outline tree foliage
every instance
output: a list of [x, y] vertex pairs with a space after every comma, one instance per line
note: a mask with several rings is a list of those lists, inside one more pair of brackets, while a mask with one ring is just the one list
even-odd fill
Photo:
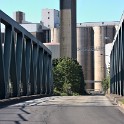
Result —
[[106, 93], [106, 92], [110, 86], [110, 76], [107, 76], [107, 77], [103, 79], [102, 84], [103, 91]]
[[108, 93], [108, 89], [110, 88], [110, 62], [107, 69], [106, 79], [105, 77], [102, 81], [102, 87], [104, 92], [107, 93]]
[[82, 68], [77, 61], [70, 58], [62, 58], [58, 59], [54, 59], [53, 62], [53, 74], [54, 86], [55, 90], [56, 90], [62, 93], [67, 93], [68, 95], [72, 95], [70, 94], [75, 93], [84, 94], [84, 80]]

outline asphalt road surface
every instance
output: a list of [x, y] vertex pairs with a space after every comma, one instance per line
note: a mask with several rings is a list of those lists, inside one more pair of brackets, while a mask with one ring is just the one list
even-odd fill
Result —
[[63, 97], [59, 96], [55, 96], [53, 97], [49, 97], [38, 99], [32, 100], [17, 104], [13, 105], [3, 108], [0, 109], [0, 124], [124, 124], [124, 114], [119, 110], [117, 105], [113, 104], [104, 96], [65, 96]]

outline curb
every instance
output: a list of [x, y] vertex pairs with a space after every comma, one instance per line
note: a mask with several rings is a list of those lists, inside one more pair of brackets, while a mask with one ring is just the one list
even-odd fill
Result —
[[113, 96], [110, 94], [106, 94], [105, 96], [111, 101], [117, 104], [117, 106], [122, 107], [120, 108], [124, 109], [124, 104], [120, 101], [119, 100], [123, 98], [120, 96]]
[[29, 96], [23, 96], [17, 97], [6, 99], [4, 99], [0, 100], [0, 108], [3, 107], [10, 106], [8, 105], [16, 104], [20, 102], [22, 102], [30, 100], [37, 99], [45, 97], [49, 97], [52, 95], [33, 95]]

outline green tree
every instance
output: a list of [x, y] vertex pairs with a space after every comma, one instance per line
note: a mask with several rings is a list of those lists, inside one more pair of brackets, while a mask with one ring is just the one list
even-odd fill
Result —
[[70, 58], [61, 58], [59, 59], [54, 59], [53, 62], [53, 73], [54, 87], [56, 90], [61, 92], [62, 93], [67, 93], [68, 95], [74, 93], [83, 94], [85, 93], [84, 88], [85, 90], [84, 86], [85, 87], [83, 74], [82, 67], [77, 61]]

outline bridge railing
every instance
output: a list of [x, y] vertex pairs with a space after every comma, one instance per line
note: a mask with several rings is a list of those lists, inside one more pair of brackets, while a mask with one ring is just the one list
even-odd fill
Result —
[[[51, 51], [48, 49], [30, 33], [26, 30], [20, 25], [3, 12], [0, 9], [0, 99], [2, 99], [10, 97], [15, 97], [23, 95], [23, 96], [37, 94], [50, 94], [52, 89], [51, 74]], [[5, 24], [5, 34], [4, 41], [1, 40], [1, 24]]]
[[113, 48], [111, 52], [110, 61], [110, 78], [111, 76], [110, 85], [110, 92], [114, 94], [118, 94], [119, 95], [124, 96], [124, 14], [123, 14], [119, 24], [118, 29], [114, 38], [113, 44]]

